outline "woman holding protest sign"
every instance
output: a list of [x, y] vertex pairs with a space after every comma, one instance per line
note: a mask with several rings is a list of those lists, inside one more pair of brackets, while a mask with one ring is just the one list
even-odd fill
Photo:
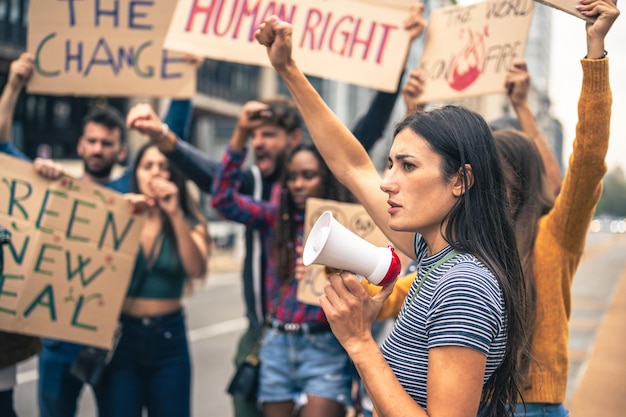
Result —
[[516, 416], [566, 417], [570, 414], [564, 406], [568, 376], [568, 338], [572, 299], [571, 290], [575, 273], [584, 251], [588, 229], [601, 194], [603, 177], [606, 172], [605, 157], [608, 149], [612, 99], [609, 81], [609, 65], [604, 40], [619, 14], [615, 0], [583, 0], [576, 7], [581, 13], [594, 19], [585, 24], [587, 44], [587, 54], [581, 61], [583, 77], [578, 106], [579, 117], [576, 129], [576, 135], [568, 168], [556, 199], [552, 198], [554, 186], [545, 180], [546, 174], [540, 153], [532, 140], [512, 130], [495, 131], [494, 135], [506, 175], [508, 192], [516, 226], [516, 235], [527, 281], [532, 287], [531, 293], [534, 301], [533, 320], [528, 322], [532, 342], [530, 362], [525, 364], [525, 382], [522, 394], [525, 404], [518, 404]]
[[101, 386], [103, 409], [100, 417], [142, 417], [143, 408], [147, 408], [148, 416], [187, 417], [191, 416], [191, 362], [187, 340], [182, 298], [191, 278], [200, 278], [206, 276], [208, 258], [210, 250], [207, 224], [195, 202], [189, 197], [183, 175], [168, 164], [167, 158], [158, 149], [153, 141], [140, 148], [134, 166], [131, 188], [134, 193], [126, 195], [136, 211], [145, 213], [145, 221], [140, 240], [141, 246], [120, 318], [122, 334]]

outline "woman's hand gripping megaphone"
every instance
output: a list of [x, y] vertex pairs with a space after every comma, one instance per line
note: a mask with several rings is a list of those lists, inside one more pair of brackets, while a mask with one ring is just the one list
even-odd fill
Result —
[[313, 226], [305, 243], [302, 259], [305, 266], [312, 264], [318, 264], [338, 270], [350, 271], [362, 276], [375, 285], [384, 285], [395, 280], [399, 274], [401, 269], [400, 259], [391, 246], [385, 247], [378, 247], [363, 239], [336, 221], [330, 211], [324, 211], [317, 220]]

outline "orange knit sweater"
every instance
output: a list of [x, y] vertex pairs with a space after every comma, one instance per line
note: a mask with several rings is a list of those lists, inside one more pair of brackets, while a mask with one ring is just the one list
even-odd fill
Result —
[[[568, 169], [552, 210], [540, 219], [534, 251], [534, 270], [536, 282], [536, 324], [531, 343], [531, 351], [535, 361], [530, 368], [530, 388], [523, 393], [526, 403], [561, 403], [565, 400], [569, 361], [568, 348], [569, 329], [568, 324], [571, 311], [571, 289], [574, 275], [584, 250], [588, 228], [601, 194], [602, 180], [606, 170], [605, 158], [608, 146], [612, 97], [610, 88], [608, 58], [597, 60], [581, 59], [583, 71], [582, 91], [578, 103], [578, 120], [575, 139]], [[416, 275], [412, 273], [399, 279], [377, 318], [381, 319], [396, 316]], [[363, 285], [372, 296], [380, 290], [363, 279]]]
[[523, 394], [526, 402], [562, 403], [565, 399], [569, 360], [568, 349], [569, 329], [568, 325], [572, 301], [571, 291], [573, 279], [584, 250], [588, 228], [601, 195], [603, 177], [606, 172], [605, 158], [608, 148], [612, 97], [610, 88], [608, 58], [598, 60], [582, 59], [583, 77], [582, 90], [578, 104], [578, 120], [573, 150], [561, 190], [551, 211], [540, 220], [534, 251], [534, 268], [536, 291], [536, 325], [531, 342], [531, 352], [536, 362], [531, 365], [531, 387]]

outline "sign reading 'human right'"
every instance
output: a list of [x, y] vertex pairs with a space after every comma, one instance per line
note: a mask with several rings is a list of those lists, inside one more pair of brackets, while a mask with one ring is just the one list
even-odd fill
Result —
[[409, 3], [401, 7], [397, 4], [378, 1], [335, 0], [331, 1], [309, 0], [179, 0], [164, 43], [165, 48], [213, 59], [255, 65], [270, 66], [266, 48], [259, 44], [254, 37], [256, 31], [266, 18], [275, 15], [293, 25], [293, 55], [301, 70], [307, 74], [388, 91], [396, 90], [409, 48], [410, 35], [401, 25], [409, 14]]

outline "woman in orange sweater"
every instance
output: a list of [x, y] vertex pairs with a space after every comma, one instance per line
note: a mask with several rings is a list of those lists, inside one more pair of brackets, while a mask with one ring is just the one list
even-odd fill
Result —
[[[553, 189], [545, 179], [545, 168], [539, 151], [533, 141], [519, 131], [505, 130], [495, 132], [496, 145], [501, 156], [515, 223], [517, 243], [527, 282], [533, 283], [534, 305], [529, 324], [532, 328], [531, 355], [523, 397], [525, 404], [518, 404], [516, 416], [537, 417], [566, 417], [568, 413], [564, 406], [568, 373], [568, 326], [572, 302], [571, 289], [574, 275], [583, 253], [588, 228], [601, 195], [603, 177], [606, 171], [605, 157], [608, 147], [612, 97], [609, 82], [608, 58], [604, 48], [604, 39], [619, 13], [614, 0], [595, 1], [583, 0], [578, 7], [582, 14], [597, 18], [594, 22], [586, 24], [587, 42], [587, 56], [581, 60], [583, 72], [582, 89], [578, 104], [579, 117], [573, 149], [563, 184], [556, 200], [552, 197]], [[398, 280], [392, 295], [387, 300], [378, 318], [397, 314], [414, 278], [413, 274]]]

